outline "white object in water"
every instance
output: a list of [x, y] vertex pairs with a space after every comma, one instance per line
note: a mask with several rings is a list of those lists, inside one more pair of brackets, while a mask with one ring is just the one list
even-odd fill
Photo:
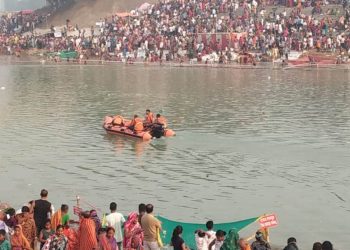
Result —
[[271, 76], [268, 76], [268, 80], [272, 79], [271, 78]]
[[5, 90], [6, 89], [3, 85], [0, 89], [3, 90]]

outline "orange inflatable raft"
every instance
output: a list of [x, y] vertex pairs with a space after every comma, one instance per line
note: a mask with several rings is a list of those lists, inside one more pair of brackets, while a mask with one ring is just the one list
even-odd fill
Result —
[[116, 116], [105, 116], [103, 126], [107, 133], [114, 134], [124, 135], [145, 140], [150, 140], [155, 137], [155, 138], [159, 138], [163, 136], [168, 137], [174, 136], [175, 134], [174, 130], [161, 128], [158, 126], [146, 126], [141, 122], [136, 123], [133, 130], [128, 127], [131, 121], [125, 119], [118, 115]]

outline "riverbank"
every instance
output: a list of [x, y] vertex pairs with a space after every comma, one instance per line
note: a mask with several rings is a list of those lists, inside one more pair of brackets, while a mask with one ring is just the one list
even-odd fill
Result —
[[304, 62], [296, 65], [285, 63], [280, 61], [274, 62], [261, 62], [254, 65], [250, 64], [229, 63], [225, 64], [216, 63], [180, 62], [153, 62], [135, 61], [131, 62], [121, 61], [116, 61], [92, 59], [84, 60], [73, 59], [56, 61], [52, 59], [44, 59], [43, 57], [31, 56], [22, 57], [0, 56], [0, 63], [5, 64], [32, 65], [55, 66], [101, 66], [124, 65], [130, 67], [134, 66], [151, 67], [180, 68], [194, 68], [221, 69], [244, 70], [315, 70], [319, 69], [338, 70], [350, 70], [350, 63], [344, 64], [324, 64]]

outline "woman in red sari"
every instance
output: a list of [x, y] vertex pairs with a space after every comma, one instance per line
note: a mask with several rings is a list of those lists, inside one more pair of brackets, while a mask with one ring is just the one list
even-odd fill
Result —
[[84, 212], [81, 217], [79, 230], [78, 237], [79, 239], [78, 244], [79, 242], [78, 250], [93, 250], [97, 249], [97, 240], [95, 228], [95, 223], [90, 217], [90, 213], [88, 212]]
[[108, 245], [108, 240], [106, 236], [106, 230], [102, 228], [99, 230], [98, 241], [98, 250], [112, 250], [109, 244]]
[[74, 229], [70, 228], [68, 224], [67, 223], [64, 227], [63, 234], [67, 237], [68, 241], [68, 244], [66, 250], [76, 250], [78, 245], [78, 240], [77, 233]]
[[131, 212], [127, 220], [124, 225], [124, 239], [123, 244], [124, 250], [142, 250], [143, 248], [142, 244], [143, 240], [143, 231], [138, 221], [138, 214], [135, 212]]

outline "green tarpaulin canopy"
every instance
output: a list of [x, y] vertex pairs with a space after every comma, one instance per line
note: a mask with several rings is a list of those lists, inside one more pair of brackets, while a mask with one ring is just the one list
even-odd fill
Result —
[[72, 59], [77, 57], [78, 53], [75, 51], [62, 51], [58, 52], [55, 52], [47, 53], [48, 56], [58, 56], [62, 59]]
[[[201, 224], [187, 223], [172, 221], [160, 216], [156, 216], [162, 223], [162, 228], [161, 237], [164, 245], [169, 244], [171, 240], [173, 230], [177, 225], [181, 225], [183, 228], [183, 232], [182, 237], [188, 247], [192, 249], [196, 249], [195, 236], [194, 232], [198, 229], [206, 230], [205, 224]], [[234, 228], [238, 231], [246, 227], [252, 223], [258, 220], [259, 216], [254, 218], [233, 222], [217, 224], [214, 224], [214, 231], [219, 229], [223, 230], [228, 233], [229, 230]]]

